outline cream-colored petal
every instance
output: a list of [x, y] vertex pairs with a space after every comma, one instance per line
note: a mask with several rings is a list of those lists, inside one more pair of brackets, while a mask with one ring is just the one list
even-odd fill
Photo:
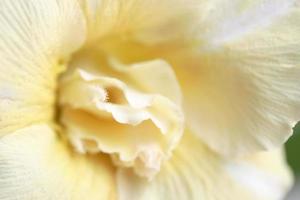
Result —
[[191, 24], [193, 17], [197, 12], [197, 1], [193, 0], [183, 0], [165, 1], [153, 0], [149, 1], [141, 0], [117, 0], [113, 1], [109, 0], [81, 0], [82, 6], [85, 12], [88, 24], [89, 36], [89, 44], [92, 44], [96, 40], [109, 35], [119, 35], [120, 37], [127, 38], [133, 37], [143, 43], [152, 44], [169, 41], [180, 38], [183, 38], [187, 33], [192, 31], [193, 26]]
[[[120, 39], [112, 39], [101, 44], [101, 48], [106, 54], [111, 55], [127, 63], [133, 63], [160, 57], [167, 61], [174, 69], [182, 89], [188, 126], [214, 149], [223, 154], [229, 155], [236, 154], [243, 154], [273, 147], [282, 144], [292, 134], [292, 128], [300, 118], [300, 94], [299, 90], [300, 84], [300, 55], [299, 7], [293, 5], [293, 1], [284, 1], [280, 0], [272, 1], [235, 1], [229, 3], [225, 1], [212, 1], [200, 5], [205, 7], [200, 14], [199, 23], [203, 34], [198, 35], [206, 42], [193, 45], [168, 44], [157, 46], [151, 46], [143, 45], [133, 40]], [[223, 19], [233, 23], [227, 35], [222, 28], [213, 23], [219, 21], [215, 19]], [[235, 24], [245, 24], [246, 30], [234, 29]], [[264, 11], [268, 11], [266, 18], [262, 19], [258, 16], [265, 15]], [[228, 5], [229, 13], [221, 5]], [[206, 27], [210, 22], [217, 26]], [[271, 10], [275, 10], [274, 14]]]
[[292, 134], [292, 128], [300, 118], [300, 27], [300, 9], [296, 6], [287, 16], [273, 21], [273, 25], [263, 29], [259, 29], [238, 39], [225, 43], [211, 51], [195, 51], [189, 55], [183, 53], [181, 58], [176, 58], [172, 61], [177, 65], [176, 70], [178, 78], [181, 83], [185, 104], [188, 126], [214, 149], [223, 154], [242, 154], [270, 148], [280, 145]]
[[0, 139], [0, 200], [54, 200], [58, 199], [63, 200], [91, 200], [89, 199], [101, 200], [116, 199], [115, 170], [105, 156], [101, 155], [81, 155], [74, 152], [69, 147], [48, 125], [42, 124], [38, 124], [24, 128], [5, 136]]
[[272, 20], [285, 14], [294, 4], [296, 0], [233, 0], [229, 1], [215, 0], [208, 1], [204, 0], [184, 0], [164, 1], [150, 0], [152, 1], [136, 0], [118, 0], [114, 1], [104, 0], [82, 0], [80, 1], [85, 12], [88, 23], [89, 39], [91, 41], [110, 35], [119, 36], [124, 39], [133, 38], [135, 40], [147, 45], [155, 45], [164, 42], [175, 41], [179, 43], [185, 42], [200, 43], [206, 47], [212, 48], [206, 45], [216, 45], [241, 36], [259, 27], [264, 27], [269, 25]]
[[292, 181], [291, 174], [284, 160], [282, 152], [278, 150], [270, 152], [258, 153], [246, 158], [242, 158], [238, 160], [224, 160], [210, 150], [197, 138], [190, 133], [186, 132], [181, 143], [174, 153], [174, 155], [163, 167], [159, 174], [150, 182], [134, 175], [130, 170], [120, 169], [117, 174], [118, 194], [120, 200], [146, 200], [151, 199], [160, 200], [169, 199], [192, 200], [254, 200], [277, 200], [282, 199], [284, 195], [290, 187]]
[[239, 39], [252, 33], [253, 31], [260, 30], [269, 26], [276, 20], [286, 15], [295, 5], [296, 0], [232, 0], [230, 1], [212, 1], [211, 5], [208, 8], [209, 12], [200, 13], [199, 15], [198, 38], [201, 40], [202, 46], [201, 48], [216, 48], [219, 46], [237, 39]]
[[0, 5], [0, 100], [0, 135], [8, 133], [33, 123], [49, 120], [52, 116], [53, 110], [55, 84], [57, 75], [62, 69], [61, 63], [76, 49], [83, 43], [85, 31], [84, 18], [77, 2], [72, 0], [59, 0], [61, 1], [49, 0], [45, 1], [41, 0], [1, 0]]
[[128, 66], [124, 65], [113, 59], [112, 58], [111, 63], [112, 67], [116, 70], [122, 73], [123, 77], [125, 76], [127, 80], [131, 78], [131, 83], [138, 89], [144, 92], [158, 94], [168, 98], [172, 101], [179, 105], [181, 105], [182, 98], [181, 95], [180, 87], [173, 69], [165, 60], [159, 59], [137, 63]]
[[[183, 129], [183, 116], [179, 106], [168, 98], [161, 95], [165, 90], [161, 88], [172, 88], [167, 86], [174, 83], [171, 81], [157, 90], [157, 93], [150, 93], [158, 86], [154, 84], [139, 84], [138, 85], [146, 86], [145, 91], [139, 91], [135, 89], [128, 84], [115, 78], [108, 77], [104, 75], [94, 75], [84, 70], [76, 70], [72, 73], [64, 76], [61, 81], [60, 100], [61, 107], [63, 108], [61, 119], [67, 130], [68, 136], [73, 144], [79, 152], [103, 152], [112, 154], [117, 165], [129, 167], [133, 167], [139, 175], [151, 178], [159, 171], [161, 163], [170, 157], [171, 151], [175, 148], [181, 137]], [[139, 81], [139, 79], [134, 79], [139, 69], [146, 68], [152, 65], [156, 68], [158, 63], [162, 69], [167, 63], [155, 61], [127, 68], [123, 73], [124, 80], [126, 80], [130, 83], [129, 78]], [[150, 80], [145, 80], [146, 83], [150, 82], [154, 76], [149, 76]], [[164, 77], [167, 70], [161, 70]], [[175, 88], [177, 93], [179, 88]], [[169, 71], [171, 69], [166, 66]]]

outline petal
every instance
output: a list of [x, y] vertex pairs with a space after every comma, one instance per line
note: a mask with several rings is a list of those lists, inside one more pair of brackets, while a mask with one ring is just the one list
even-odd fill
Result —
[[234, 0], [229, 2], [227, 1], [220, 1], [215, 9], [206, 16], [204, 21], [206, 22], [205, 30], [199, 30], [199, 32], [202, 31], [199, 36], [201, 36], [204, 43], [212, 45], [221, 45], [241, 38], [257, 30], [265, 28], [273, 24], [273, 22], [288, 14], [294, 6], [297, 0], [258, 0], [254, 1], [248, 0]]
[[285, 162], [281, 151], [277, 150], [270, 152], [259, 153], [249, 157], [236, 160], [225, 160], [220, 157], [207, 148], [200, 140], [188, 132], [186, 132], [180, 145], [175, 151], [174, 155], [170, 161], [166, 163], [158, 175], [150, 182], [134, 175], [129, 170], [121, 169], [117, 172], [118, 193], [120, 200], [164, 199], [187, 199], [191, 200], [196, 199], [214, 200], [219, 199], [225, 200], [240, 199], [251, 200], [255, 199], [260, 200], [280, 200], [291, 186], [291, 175]]
[[96, 40], [104, 37], [108, 35], [118, 35], [124, 38], [128, 37], [132, 37], [144, 43], [150, 44], [171, 41], [175, 39], [182, 38], [187, 32], [191, 31], [192, 27], [190, 23], [196, 12], [195, 5], [196, 0], [185, 0], [165, 1], [153, 0], [149, 1], [139, 0], [117, 0], [113, 1], [107, 0], [81, 0], [82, 6], [85, 12], [88, 24], [89, 40], [91, 43]]
[[106, 157], [102, 155], [88, 156], [84, 156], [74, 153], [62, 139], [58, 137], [48, 125], [44, 124], [36, 124], [38, 125], [29, 126], [5, 136], [0, 139], [0, 199], [5, 200], [15, 200], [20, 199], [24, 200], [35, 199], [56, 199], [67, 200], [72, 199], [76, 200], [87, 199], [111, 199], [115, 198], [115, 190], [114, 169], [110, 164]]
[[46, 121], [52, 118], [53, 110], [55, 84], [58, 72], [61, 71], [62, 65], [58, 62], [64, 62], [68, 55], [80, 46], [84, 39], [84, 19], [79, 6], [76, 1], [70, 0], [49, 0], [45, 1], [41, 0], [1, 0], [0, 5], [0, 66], [0, 135], [7, 133], [37, 122]]
[[[92, 74], [87, 71], [80, 69], [63, 77], [61, 81], [60, 101], [63, 111], [60, 119], [67, 129], [68, 136], [73, 144], [79, 152], [103, 152], [111, 154], [118, 165], [134, 168], [137, 174], [151, 178], [159, 171], [161, 163], [170, 157], [172, 151], [180, 140], [183, 129], [183, 115], [179, 105], [177, 103], [181, 100], [176, 96], [180, 96], [179, 89], [174, 76], [167, 63], [160, 61], [151, 61], [128, 66], [120, 65], [115, 63], [116, 77], [120, 77], [124, 82], [116, 78], [112, 78], [106, 74], [101, 74], [102, 70]], [[149, 69], [157, 69], [161, 68], [160, 70], [147, 77], [145, 73], [149, 73]], [[165, 78], [171, 82], [165, 82], [162, 78]], [[158, 86], [163, 81], [164, 85]], [[160, 95], [165, 93], [167, 97]], [[178, 102], [174, 103], [171, 98]]]
[[225, 43], [211, 51], [201, 51], [183, 54], [181, 58], [176, 58], [172, 61], [177, 64], [176, 73], [181, 84], [185, 103], [188, 124], [191, 129], [214, 149], [223, 154], [229, 155], [236, 154], [243, 154], [259, 150], [272, 148], [281, 145], [292, 133], [292, 128], [300, 118], [300, 30], [299, 26], [300, 18], [300, 8], [293, 8], [290, 14], [273, 22], [273, 25], [238, 39]]
[[[112, 55], [127, 63], [133, 63], [160, 57], [167, 61], [173, 68], [179, 81], [183, 94], [183, 100], [189, 128], [215, 150], [225, 155], [244, 154], [281, 145], [292, 133], [292, 128], [300, 118], [300, 81], [299, 38], [300, 34], [299, 23], [300, 19], [299, 6], [292, 6], [294, 1], [284, 1], [280, 0], [272, 1], [235, 1], [231, 4], [225, 1], [211, 1], [199, 4], [203, 8], [198, 22], [203, 25], [203, 34], [198, 36], [204, 38], [208, 41], [199, 44], [189, 45], [171, 44], [152, 46], [144, 45], [132, 40], [120, 39], [110, 40], [101, 44], [102, 48], [107, 54]], [[223, 19], [234, 24], [245, 23], [245, 30], [230, 28], [228, 35], [221, 31], [222, 27], [215, 26], [213, 30], [205, 26], [205, 23], [209, 24], [210, 20]], [[264, 11], [268, 11], [266, 19], [259, 18]], [[221, 6], [217, 5], [229, 4], [228, 12]], [[225, 12], [224, 16], [214, 17], [213, 14], [221, 14]], [[273, 14], [270, 10], [277, 10]], [[209, 30], [206, 36], [205, 29]]]
[[156, 93], [168, 98], [176, 104], [181, 105], [182, 98], [181, 95], [180, 87], [177, 80], [176, 76], [171, 66], [165, 61], [161, 59], [155, 59], [157, 60], [146, 61], [138, 63], [135, 63], [129, 66], [124, 65], [115, 60], [111, 60], [112, 66], [118, 71], [122, 72], [126, 76], [130, 77], [135, 83], [135, 86], [141, 90], [148, 93]]
[[[265, 28], [271, 25], [276, 20], [289, 13], [292, 7], [294, 7], [296, 0], [257, 0], [253, 1], [249, 0], [234, 0], [230, 1], [218, 1], [212, 2], [211, 6], [207, 9], [211, 12], [207, 12], [200, 14], [200, 23], [198, 29], [198, 36], [204, 46], [210, 48], [221, 45], [228, 42], [235, 40], [252, 33], [254, 31]], [[205, 45], [212, 45], [209, 47]]]

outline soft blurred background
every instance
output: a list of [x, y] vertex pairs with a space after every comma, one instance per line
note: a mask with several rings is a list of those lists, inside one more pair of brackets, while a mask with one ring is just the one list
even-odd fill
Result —
[[286, 199], [287, 200], [300, 200], [300, 123], [298, 123], [298, 124], [294, 129], [294, 133], [292, 137], [290, 138], [286, 144], [287, 158], [288, 161], [296, 177], [296, 182], [294, 187]]

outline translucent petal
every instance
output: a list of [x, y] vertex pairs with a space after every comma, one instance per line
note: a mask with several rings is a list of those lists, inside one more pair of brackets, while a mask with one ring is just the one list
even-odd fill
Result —
[[67, 56], [81, 45], [84, 39], [84, 19], [80, 7], [76, 1], [68, 0], [57, 1], [53, 0], [46, 1], [40, 0], [16, 0], [12, 1], [8, 0], [2, 0], [0, 3], [0, 65], [0, 135], [13, 131], [36, 122], [46, 121], [52, 118], [53, 111], [54, 93], [57, 74], [64, 68], [60, 65], [67, 59]]
[[202, 48], [216, 48], [221, 45], [244, 37], [257, 30], [261, 30], [270, 26], [277, 20], [289, 13], [290, 11], [295, 5], [296, 0], [254, 0], [256, 1], [248, 0], [233, 0], [231, 1], [212, 1], [207, 8], [207, 12], [201, 12], [199, 15], [199, 23], [197, 28], [198, 36], [202, 44]]
[[182, 58], [176, 58], [173, 62], [180, 66], [176, 68], [178, 77], [181, 84], [185, 99], [185, 105], [189, 127], [215, 150], [226, 155], [243, 154], [280, 145], [292, 134], [292, 128], [300, 118], [300, 94], [299, 90], [300, 84], [300, 31], [299, 27], [300, 13], [299, 7], [294, 7], [288, 15], [273, 22], [272, 26], [263, 29], [259, 29], [241, 38], [225, 43], [212, 51], [204, 51], [182, 54]]
[[100, 155], [81, 155], [73, 152], [71, 148], [46, 124], [36, 124], [38, 125], [29, 126], [5, 136], [0, 139], [0, 200], [14, 200], [45, 199], [78, 200], [99, 199], [104, 200], [116, 198], [115, 179], [115, 172], [107, 157]]
[[[66, 75], [61, 79], [60, 103], [63, 110], [61, 119], [67, 130], [68, 136], [73, 144], [79, 152], [103, 152], [111, 154], [118, 165], [129, 167], [134, 167], [137, 174], [151, 178], [159, 171], [161, 163], [165, 160], [170, 157], [172, 151], [180, 140], [183, 129], [183, 115], [180, 108], [179, 88], [171, 69], [165, 62], [159, 61], [150, 61], [148, 62], [135, 64], [132, 66], [124, 66], [115, 63], [115, 70], [119, 73], [117, 77], [122, 77], [121, 80], [102, 74], [100, 69], [98, 73], [92, 74], [84, 70], [80, 69]], [[158, 70], [151, 75], [147, 76], [151, 68]], [[166, 93], [166, 97], [161, 95]], [[173, 98], [176, 103], [172, 102]]]
[[251, 156], [234, 160], [229, 160], [223, 159], [209, 149], [197, 138], [190, 133], [186, 132], [181, 143], [175, 151], [173, 156], [163, 167], [159, 174], [150, 182], [134, 175], [130, 170], [120, 169], [117, 174], [118, 194], [120, 200], [132, 200], [155, 199], [159, 200], [168, 199], [179, 199], [200, 200], [198, 199], [213, 200], [219, 199], [226, 200], [236, 200], [240, 199], [251, 200], [255, 199], [260, 200], [281, 200], [290, 187], [292, 182], [291, 174], [285, 162], [281, 150], [276, 150], [269, 152], [258, 153]]

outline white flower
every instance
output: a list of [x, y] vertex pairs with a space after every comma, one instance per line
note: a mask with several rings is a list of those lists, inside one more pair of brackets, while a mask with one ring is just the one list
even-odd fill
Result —
[[230, 200], [249, 199], [273, 200], [282, 199], [292, 184], [292, 177], [285, 161], [282, 145], [292, 133], [292, 128], [300, 118], [300, 10], [298, 1], [288, 0], [234, 0], [230, 1], [206, 0], [48, 0], [0, 0], [0, 199], [53, 200], [113, 199], [130, 200], [178, 199], [183, 200]]

